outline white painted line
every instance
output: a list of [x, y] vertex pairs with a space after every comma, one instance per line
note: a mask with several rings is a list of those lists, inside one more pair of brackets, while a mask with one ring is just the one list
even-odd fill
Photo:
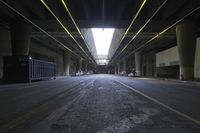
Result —
[[182, 117], [183, 117], [191, 121], [199, 126], [200, 126], [200, 121], [185, 114], [167, 105], [161, 102], [156, 99], [149, 96], [145, 94], [140, 91], [136, 90], [136, 89], [121, 82], [116, 80], [113, 81], [117, 82], [126, 87], [143, 96], [148, 99], [158, 104], [171, 111], [177, 114]]
[[[57, 94], [55, 98], [54, 99], [50, 99], [50, 100], [46, 101], [40, 105], [34, 108], [30, 111], [26, 113], [21, 116], [19, 116], [16, 118], [15, 118], [7, 123], [4, 123], [6, 124], [0, 126], [0, 133], [2, 133], [7, 132], [7, 131], [16, 127], [23, 123], [24, 123], [34, 115], [38, 113], [40, 113], [49, 107], [49, 103], [53, 101], [52, 100], [54, 100], [59, 97], [64, 96], [69, 93], [68, 89], [67, 91], [63, 91], [62, 93]], [[80, 80], [82, 81], [77, 84], [69, 88], [73, 88], [79, 86], [77, 85], [81, 85], [79, 84], [86, 81], [87, 80]], [[79, 96], [83, 95], [86, 93], [78, 95]], [[79, 98], [78, 96], [77, 99]]]

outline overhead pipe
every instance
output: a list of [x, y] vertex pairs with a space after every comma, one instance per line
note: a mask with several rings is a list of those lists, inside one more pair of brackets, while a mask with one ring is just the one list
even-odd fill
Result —
[[[64, 0], [61, 0], [62, 3], [64, 7], [72, 21], [76, 28], [81, 37], [86, 45], [88, 49], [89, 50], [88, 46], [84, 37], [81, 32], [79, 27], [78, 26], [71, 13], [69, 10], [68, 6], [67, 5]], [[93, 62], [94, 62], [94, 61], [93, 60]]]
[[174, 23], [170, 26], [160, 32], [148, 41], [142, 45], [131, 52], [131, 53], [124, 57], [125, 58], [129, 57], [131, 55], [135, 52], [139, 50], [154, 40], [160, 36], [165, 33], [170, 29], [175, 26], [182, 21], [195, 12], [200, 9], [200, 6], [198, 6], [198, 7], [194, 9], [180, 19]]
[[14, 12], [21, 16], [23, 18], [34, 26], [40, 30], [48, 36], [59, 44], [66, 49], [75, 55], [79, 57], [81, 57], [79, 55], [74, 52], [68, 47], [59, 41], [51, 35], [46, 31], [36, 24], [29, 19], [14, 8], [4, 1], [2, 0], [0, 0], [0, 2], [1, 2], [10, 9]]
[[85, 51], [82, 47], [78, 42], [69, 31], [64, 25], [53, 12], [44, 1], [45, 0], [41, 0], [41, 1], [43, 4], [47, 9], [53, 16], [65, 31], [66, 33], [67, 31], [67, 33], [74, 41], [85, 54], [90, 60], [94, 63], [94, 62], [90, 57]]
[[131, 39], [123, 48], [115, 57], [113, 60], [114, 60], [127, 48], [130, 44], [138, 35], [138, 34], [142, 33], [141, 32], [146, 26], [153, 18], [160, 10], [166, 3], [168, 0], [165, 0], [153, 14], [147, 21], [136, 33]]

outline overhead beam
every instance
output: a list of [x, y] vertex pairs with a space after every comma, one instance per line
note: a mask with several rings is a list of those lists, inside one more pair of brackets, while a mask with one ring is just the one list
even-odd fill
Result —
[[64, 30], [68, 35], [69, 33], [69, 35], [73, 40], [85, 54], [88, 58], [89, 59], [93, 62], [94, 62], [91, 57], [87, 54], [81, 45], [73, 36], [68, 29], [60, 20], [55, 14], [49, 7], [45, 1], [43, 0], [41, 0], [41, 2], [51, 14], [60, 25]]
[[[92, 21], [86, 20], [77, 20], [77, 25], [79, 25], [79, 28], [102, 28], [102, 20], [90, 20]], [[104, 27], [107, 28], [113, 27], [114, 28], [126, 28], [129, 22], [130, 21], [124, 20], [119, 20], [116, 24], [116, 20], [106, 20], [105, 24], [104, 22]], [[149, 27], [151, 27], [156, 30], [159, 31], [160, 26], [167, 25], [172, 23], [176, 20], [153, 20], [149, 23]], [[59, 28], [59, 26], [56, 20], [32, 20], [32, 21], [41, 26], [45, 28], [46, 29], [51, 27], [46, 24], [51, 24], [49, 25], [57, 27]], [[135, 29], [137, 29], [143, 25], [147, 20], [138, 20], [134, 22], [134, 27], [132, 27], [131, 31]], [[68, 26], [70, 28], [74, 27], [72, 21], [60, 19], [60, 20], [63, 24]]]
[[[142, 32], [138, 35], [137, 36], [137, 38], [151, 38], [158, 34], [160, 32]], [[169, 38], [173, 38], [176, 37], [176, 33], [174, 32], [170, 33], [167, 33], [162, 36], [163, 37]], [[129, 32], [126, 36], [126, 38], [131, 38], [137, 34], [138, 33], [136, 32]]]
[[78, 54], [74, 53], [71, 49], [61, 42], [52, 36], [46, 31], [35, 23], [28, 18], [19, 11], [14, 8], [6, 2], [4, 0], [0, 0], [0, 2], [6, 6], [10, 9], [15, 13], [22, 17], [24, 19], [38, 29], [47, 35], [57, 43], [61, 46], [68, 50], [75, 55], [79, 57], [80, 57]]
[[143, 8], [147, 1], [148, 0], [143, 0], [143, 1], [136, 14], [132, 20], [130, 24], [126, 30], [120, 41], [120, 44], [122, 42], [126, 35], [129, 31], [133, 24], [136, 20], [139, 14]]
[[[72, 38], [67, 34], [65, 33], [67, 32], [50, 32], [48, 33], [54, 37], [59, 38]], [[32, 32], [32, 37], [47, 38], [48, 36], [42, 32]], [[77, 32], [71, 32], [72, 35], [76, 38], [81, 38], [80, 34]]]
[[122, 60], [128, 57], [137, 51], [141, 51], [141, 49], [142, 49], [148, 45], [153, 41], [165, 34], [165, 33], [178, 24], [187, 18], [195, 12], [196, 12], [200, 10], [200, 6], [197, 6], [197, 7], [193, 9], [182, 17], [183, 18], [180, 18], [172, 24], [166, 28], [162, 30], [156, 35], [152, 38], [138, 47], [128, 54], [126, 54], [122, 59], [122, 56], [120, 60]]
[[[112, 60], [112, 62], [109, 63], [112, 63], [113, 61], [114, 60], [121, 54], [123, 54], [121, 53], [125, 51], [125, 50], [131, 43], [141, 32], [150, 22], [153, 18], [160, 10], [165, 4], [166, 4], [167, 0], [165, 0], [156, 10], [151, 16], [144, 24], [137, 32], [130, 40], [121, 50]], [[122, 39], [121, 41], [123, 41]]]
[[[76, 28], [76, 29], [81, 37], [88, 50], [91, 52], [89, 48], [88, 49], [88, 45], [83, 35], [80, 30], [80, 29], [77, 24], [69, 9], [67, 3], [63, 0], [61, 0], [62, 3], [65, 9], [69, 16]], [[94, 64], [96, 64], [94, 60], [92, 59], [94, 58], [91, 58], [88, 56]]]

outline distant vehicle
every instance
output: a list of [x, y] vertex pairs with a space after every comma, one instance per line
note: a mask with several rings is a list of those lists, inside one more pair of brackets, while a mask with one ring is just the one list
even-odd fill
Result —
[[137, 74], [134, 68], [132, 70], [128, 75], [129, 77], [133, 77], [138, 75]]
[[130, 77], [131, 77], [135, 76], [132, 72], [127, 75]]
[[80, 76], [93, 74], [93, 71], [89, 70], [90, 71], [86, 71], [78, 70], [78, 71], [71, 74], [71, 76]]
[[127, 76], [127, 75], [126, 71], [123, 71], [119, 73], [121, 74], [119, 75], [123, 76]]
[[84, 74], [80, 69], [76, 74], [76, 76], [80, 76], [84, 75]]

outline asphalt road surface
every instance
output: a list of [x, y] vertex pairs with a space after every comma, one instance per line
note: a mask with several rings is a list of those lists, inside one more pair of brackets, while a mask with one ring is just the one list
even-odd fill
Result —
[[200, 83], [184, 82], [167, 81], [155, 79], [137, 78], [133, 78], [109, 75], [88, 75], [90, 76], [70, 77], [65, 77], [54, 80], [20, 84], [0, 85], [0, 133], [81, 133], [200, 133]]

